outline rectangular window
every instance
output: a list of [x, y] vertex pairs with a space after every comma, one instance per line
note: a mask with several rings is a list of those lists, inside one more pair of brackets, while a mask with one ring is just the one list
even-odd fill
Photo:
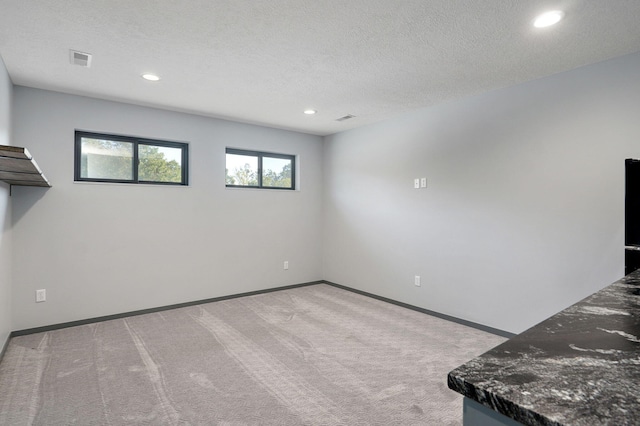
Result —
[[92, 133], [80, 131], [75, 131], [75, 181], [163, 184], [172, 185], [188, 185], [188, 144], [184, 143], [145, 139], [123, 136]]
[[274, 189], [286, 189], [291, 190], [295, 189], [295, 156], [291, 155], [269, 153], [226, 148], [226, 187], [240, 187]]

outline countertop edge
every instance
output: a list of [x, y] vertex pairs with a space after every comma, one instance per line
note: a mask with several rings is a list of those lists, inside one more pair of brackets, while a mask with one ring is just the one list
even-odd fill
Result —
[[449, 372], [447, 379], [448, 387], [488, 409], [527, 426], [600, 425], [635, 425], [640, 415], [640, 386], [640, 323], [640, 269], [623, 277], [516, 336]]
[[472, 400], [505, 416], [521, 423], [527, 426], [537, 426], [541, 425], [550, 426], [563, 426], [562, 424], [547, 418], [534, 411], [525, 408], [489, 391], [482, 390], [473, 385], [462, 378], [455, 375], [456, 370], [452, 370], [447, 377], [447, 382], [449, 389], [455, 391]]

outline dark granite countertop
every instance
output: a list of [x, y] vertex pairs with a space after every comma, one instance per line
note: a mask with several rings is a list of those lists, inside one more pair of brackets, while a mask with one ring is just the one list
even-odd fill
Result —
[[640, 269], [454, 370], [448, 374], [448, 387], [467, 397], [525, 425], [581, 426], [610, 425], [640, 425]]

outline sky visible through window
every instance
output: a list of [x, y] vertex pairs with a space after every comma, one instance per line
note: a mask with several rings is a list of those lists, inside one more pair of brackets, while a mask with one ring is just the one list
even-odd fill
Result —
[[248, 156], [232, 154], [226, 154], [226, 167], [230, 173], [234, 173], [236, 169], [243, 169], [247, 163], [252, 168], [257, 169], [257, 157], [253, 156]]
[[[295, 157], [291, 155], [279, 154], [272, 154], [261, 152], [227, 148], [225, 168], [226, 169], [225, 184], [228, 186], [239, 187], [272, 188], [287, 189], [295, 189]], [[261, 168], [259, 171], [259, 164]]]
[[179, 164], [177, 165], [182, 165], [182, 150], [178, 148], [168, 147], [154, 146], [157, 147], [159, 152], [163, 154], [167, 162], [174, 160]]
[[[253, 156], [248, 156], [233, 154], [226, 154], [226, 168], [231, 175], [237, 169], [243, 169], [247, 163], [253, 169], [257, 169], [257, 157]], [[269, 161], [268, 168], [272, 170], [277, 174], [282, 173], [284, 166], [290, 163], [290, 160], [282, 160], [278, 161]], [[280, 160], [278, 159], [271, 159], [274, 160]]]

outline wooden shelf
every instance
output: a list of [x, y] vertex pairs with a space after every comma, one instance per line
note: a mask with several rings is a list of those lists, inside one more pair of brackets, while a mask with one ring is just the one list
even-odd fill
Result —
[[46, 178], [29, 152], [26, 148], [10, 146], [0, 145], [0, 180], [12, 185], [28, 186], [52, 187]]

